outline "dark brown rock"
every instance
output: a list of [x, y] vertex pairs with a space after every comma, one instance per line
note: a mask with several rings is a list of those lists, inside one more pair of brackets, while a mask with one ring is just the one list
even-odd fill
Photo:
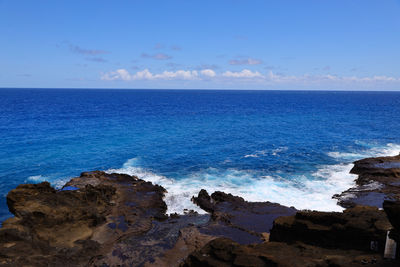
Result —
[[329, 249], [312, 246], [298, 242], [290, 245], [285, 243], [277, 242], [268, 242], [260, 244], [246, 245], [241, 245], [229, 239], [223, 238], [219, 238], [211, 241], [201, 249], [191, 253], [187, 259], [182, 263], [181, 267], [201, 267], [205, 266], [212, 267], [235, 266], [248, 267], [273, 267], [277, 266], [294, 267], [300, 267], [307, 266], [311, 267], [366, 266], [397, 266], [398, 262], [386, 260], [384, 260], [380, 254], [354, 250], [349, 250]]
[[[394, 239], [399, 245], [400, 243], [400, 201], [385, 201], [383, 204], [384, 209], [387, 215], [389, 220], [391, 223], [393, 227], [390, 232], [390, 238]], [[398, 245], [397, 252], [397, 257], [400, 257], [400, 246]]]
[[162, 187], [144, 181], [132, 176], [120, 174], [111, 174], [97, 171], [83, 173], [80, 177], [74, 178], [64, 186], [64, 190], [56, 190], [48, 183], [20, 185], [8, 194], [7, 201], [10, 211], [16, 216], [5, 221], [0, 231], [0, 266], [134, 266], [143, 264], [162, 254], [174, 245], [178, 239], [180, 229], [208, 221], [208, 217], [200, 216], [179, 216], [179, 218], [169, 218], [166, 214], [167, 207], [163, 199], [165, 191]]
[[200, 232], [208, 235], [228, 237], [237, 242], [242, 244], [259, 243], [264, 241], [265, 237], [265, 233], [269, 232], [272, 226], [273, 221], [280, 216], [294, 215], [296, 211], [294, 208], [289, 208], [276, 203], [266, 202], [246, 202], [243, 198], [222, 192], [216, 191], [210, 196], [205, 190], [201, 190], [197, 197], [193, 197], [192, 200], [203, 209], [211, 213], [211, 222], [206, 226], [199, 228]]
[[384, 200], [400, 200], [400, 155], [397, 156], [387, 157], [367, 158], [354, 162], [354, 166], [351, 171], [352, 174], [357, 174], [358, 178], [355, 180], [356, 186], [347, 190], [340, 194], [334, 196], [334, 198], [338, 199], [338, 204], [346, 208], [353, 207], [357, 205], [367, 205], [382, 208], [382, 204]]
[[385, 213], [377, 208], [359, 206], [346, 210], [343, 212], [330, 212], [300, 211], [294, 216], [281, 217], [275, 220], [270, 236], [271, 241], [291, 243], [300, 241], [308, 244], [327, 248], [346, 249], [353, 249], [367, 251], [371, 251], [371, 244], [373, 249], [383, 253], [387, 231], [391, 229], [391, 225], [388, 220]]

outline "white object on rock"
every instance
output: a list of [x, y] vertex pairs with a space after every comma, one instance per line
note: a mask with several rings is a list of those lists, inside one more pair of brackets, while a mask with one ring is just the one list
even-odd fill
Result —
[[387, 234], [385, 247], [384, 254], [384, 258], [395, 259], [396, 255], [396, 249], [397, 245], [395, 241], [396, 240], [391, 239], [389, 236], [390, 231], [387, 231]]

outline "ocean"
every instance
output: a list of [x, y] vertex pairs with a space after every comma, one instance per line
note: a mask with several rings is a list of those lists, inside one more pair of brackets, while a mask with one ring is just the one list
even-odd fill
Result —
[[398, 154], [400, 150], [400, 93], [391, 92], [286, 91], [186, 90], [105, 90], [83, 89], [0, 89], [0, 222], [10, 216], [6, 203], [6, 193], [20, 184], [47, 181], [58, 187], [84, 171], [99, 170], [131, 174], [163, 186], [168, 190], [165, 199], [168, 205], [168, 212], [182, 213], [184, 209], [193, 209], [202, 212], [190, 202], [190, 198], [203, 188], [211, 192], [219, 190], [241, 196], [250, 201], [270, 201], [297, 208], [327, 211], [342, 211], [331, 196], [353, 186], [355, 177], [349, 173], [353, 161], [366, 157]]

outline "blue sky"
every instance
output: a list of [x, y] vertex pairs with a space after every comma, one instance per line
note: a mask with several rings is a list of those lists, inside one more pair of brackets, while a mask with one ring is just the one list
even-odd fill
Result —
[[0, 87], [79, 88], [124, 88], [233, 89], [386, 90], [400, 90], [400, 0], [292, 0], [260, 1], [254, 0], [172, 1], [108, 1], [64, 1], [0, 0]]

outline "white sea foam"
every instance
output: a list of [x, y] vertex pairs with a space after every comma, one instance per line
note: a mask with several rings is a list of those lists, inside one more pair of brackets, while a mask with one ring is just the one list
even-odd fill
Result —
[[378, 146], [359, 151], [359, 152], [350, 153], [348, 152], [328, 152], [327, 155], [333, 158], [345, 160], [352, 160], [361, 159], [367, 157], [393, 156], [398, 155], [400, 151], [400, 145], [398, 144], [388, 143], [390, 144], [388, 144], [384, 146]]
[[257, 151], [252, 154], [245, 155], [244, 158], [248, 158], [250, 157], [257, 158], [261, 156], [263, 156], [267, 154], [267, 151], [263, 150], [261, 151]]
[[353, 186], [355, 176], [349, 174], [352, 164], [342, 165], [330, 165], [322, 166], [318, 171], [313, 174], [314, 179], [310, 181], [310, 177], [300, 176], [292, 180], [288, 180], [279, 176], [257, 176], [256, 172], [248, 171], [243, 171], [234, 169], [220, 170], [209, 168], [192, 174], [192, 175], [176, 180], [159, 175], [140, 167], [130, 165], [133, 163], [137, 163], [137, 159], [131, 159], [125, 163], [123, 167], [119, 169], [111, 169], [107, 171], [135, 175], [142, 179], [161, 185], [166, 188], [168, 192], [165, 198], [168, 208], [168, 213], [182, 213], [184, 209], [192, 209], [201, 213], [205, 213], [190, 201], [191, 197], [197, 195], [200, 189], [205, 189], [211, 193], [218, 190], [222, 191], [243, 197], [249, 201], [267, 201], [276, 202], [288, 206], [293, 206], [299, 209], [312, 209], [324, 211], [340, 211], [343, 209], [335, 204], [337, 202], [330, 197], [336, 193], [339, 193]]
[[256, 151], [252, 154], [248, 154], [243, 157], [245, 158], [257, 158], [261, 156], [271, 155], [276, 156], [280, 154], [282, 152], [284, 152], [288, 150], [288, 147], [278, 147], [280, 148], [273, 149], [269, 151], [268, 150], [264, 150]]
[[288, 147], [284, 146], [285, 147], [282, 147], [272, 150], [272, 155], [276, 156], [282, 152], [284, 152], [288, 150]]
[[46, 178], [41, 175], [36, 175], [34, 176], [30, 176], [24, 181], [27, 182], [39, 183], [47, 180], [46, 179]]
[[[182, 213], [184, 209], [192, 209], [201, 213], [205, 213], [190, 201], [191, 197], [197, 195], [200, 189], [205, 189], [210, 193], [218, 190], [240, 196], [249, 201], [267, 201], [276, 202], [288, 206], [293, 206], [299, 209], [308, 209], [324, 211], [341, 211], [342, 209], [332, 197], [335, 194], [340, 193], [354, 186], [355, 175], [348, 173], [353, 165], [352, 163], [319, 166], [318, 170], [306, 176], [283, 177], [278, 171], [272, 176], [260, 175], [256, 172], [231, 169], [221, 170], [209, 168], [175, 180], [155, 173], [140, 167], [138, 158], [128, 160], [120, 169], [111, 169], [107, 171], [135, 175], [142, 179], [161, 185], [167, 189], [165, 200], [168, 206], [168, 213]], [[400, 150], [400, 145], [390, 144], [383, 147], [375, 147], [356, 153], [331, 152], [327, 154], [345, 162], [371, 156], [397, 155]], [[264, 155], [266, 151], [257, 151], [247, 157]], [[284, 152], [288, 148], [284, 147], [270, 154]]]

